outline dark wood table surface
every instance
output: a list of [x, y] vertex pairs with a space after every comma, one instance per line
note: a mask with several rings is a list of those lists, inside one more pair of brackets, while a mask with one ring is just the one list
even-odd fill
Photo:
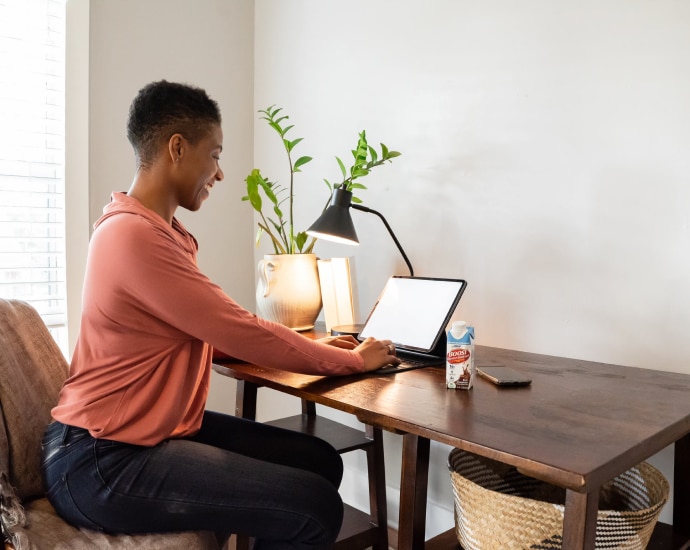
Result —
[[398, 550], [423, 548], [430, 439], [516, 466], [526, 474], [565, 488], [566, 492], [563, 549], [594, 549], [599, 486], [675, 442], [673, 537], [690, 538], [690, 375], [621, 366], [477, 346], [477, 365], [501, 364], [519, 369], [533, 377], [532, 385], [524, 388], [500, 388], [478, 377], [471, 391], [450, 390], [445, 387], [445, 370], [433, 367], [388, 375], [367, 374], [330, 378], [295, 374], [232, 361], [215, 367], [216, 371], [239, 380], [237, 407], [241, 407], [243, 384], [267, 387], [355, 415], [361, 422], [402, 434], [403, 446]]

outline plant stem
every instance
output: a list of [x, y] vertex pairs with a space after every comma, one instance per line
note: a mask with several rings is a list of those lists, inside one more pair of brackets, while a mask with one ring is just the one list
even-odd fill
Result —
[[270, 229], [264, 214], [260, 211], [260, 215], [264, 223], [257, 224], [268, 234], [272, 241], [276, 254], [285, 253], [286, 252], [279, 239], [274, 235]]
[[294, 172], [291, 157], [290, 150], [286, 144], [286, 149], [290, 171], [289, 196], [289, 229], [290, 233], [288, 243], [289, 248], [288, 253], [290, 254], [294, 253], [294, 235], [293, 212], [293, 202], [294, 196], [293, 192], [294, 180]]

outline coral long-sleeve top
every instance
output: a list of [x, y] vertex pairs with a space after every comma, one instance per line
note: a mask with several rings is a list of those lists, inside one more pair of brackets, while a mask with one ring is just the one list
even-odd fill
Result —
[[95, 437], [149, 446], [170, 438], [192, 435], [199, 429], [208, 393], [213, 347], [239, 359], [269, 367], [310, 374], [344, 375], [363, 371], [363, 360], [359, 354], [313, 341], [281, 325], [257, 317], [236, 303], [199, 271], [196, 264], [197, 242], [176, 218], [171, 225], [133, 198], [121, 193], [115, 193], [98, 221], [90, 243], [83, 293], [83, 308], [79, 336], [70, 367], [70, 374], [61, 391], [58, 404], [52, 411], [53, 418], [66, 424], [86, 428]]

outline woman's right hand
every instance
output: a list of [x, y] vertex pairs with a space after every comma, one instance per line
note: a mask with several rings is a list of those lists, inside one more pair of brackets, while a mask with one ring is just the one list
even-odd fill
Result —
[[364, 358], [364, 371], [366, 372], [375, 370], [387, 365], [400, 363], [400, 359], [395, 356], [395, 348], [390, 340], [379, 340], [369, 337], [356, 347], [354, 351], [358, 352]]

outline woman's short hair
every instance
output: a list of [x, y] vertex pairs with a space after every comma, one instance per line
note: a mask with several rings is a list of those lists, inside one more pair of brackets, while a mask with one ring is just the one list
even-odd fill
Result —
[[140, 90], [130, 106], [127, 127], [127, 137], [135, 152], [139, 166], [145, 167], [151, 164], [157, 153], [161, 142], [167, 142], [172, 135], [179, 133], [192, 143], [196, 143], [208, 133], [211, 125], [220, 125], [221, 121], [220, 109], [215, 101], [211, 99], [203, 89], [189, 85], [161, 80], [147, 85]]

